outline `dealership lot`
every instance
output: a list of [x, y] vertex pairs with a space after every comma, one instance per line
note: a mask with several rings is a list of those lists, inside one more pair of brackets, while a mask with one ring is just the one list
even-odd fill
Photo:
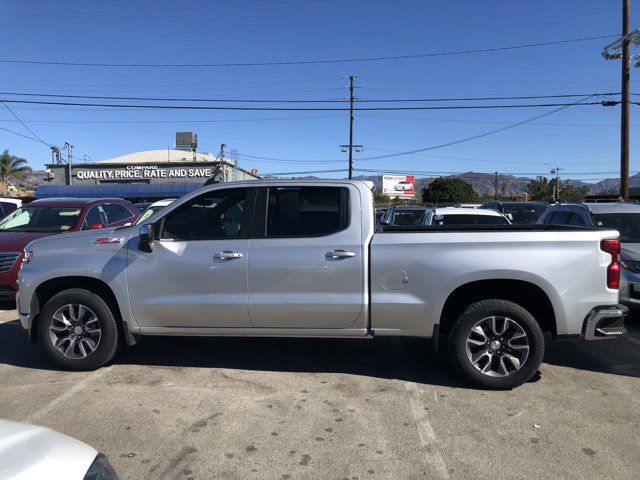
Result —
[[630, 320], [631, 334], [609, 342], [550, 343], [539, 379], [512, 391], [496, 392], [470, 389], [456, 380], [446, 362], [424, 353], [428, 345], [421, 341], [380, 339], [374, 341], [290, 339], [150, 338], [119, 357], [114, 365], [89, 373], [58, 372], [21, 332], [13, 310], [4, 310], [0, 316], [0, 417], [45, 425], [85, 441], [107, 454], [122, 478], [194, 479], [199, 478], [329, 478], [333, 479], [422, 478], [632, 478], [640, 468], [637, 452], [640, 441], [640, 321]]

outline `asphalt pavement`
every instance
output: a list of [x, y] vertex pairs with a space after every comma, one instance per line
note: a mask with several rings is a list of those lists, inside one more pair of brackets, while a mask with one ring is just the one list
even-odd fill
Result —
[[469, 388], [455, 376], [445, 360], [428, 353], [429, 343], [413, 339], [343, 340], [305, 339], [149, 338], [120, 355], [114, 364], [94, 372], [72, 373], [57, 370], [21, 331], [13, 310], [0, 311], [0, 417], [47, 426], [84, 441], [107, 454], [122, 479], [446, 479], [637, 478], [640, 465], [640, 320], [633, 317], [628, 323], [632, 330], [625, 338], [598, 342], [549, 342], [540, 374], [531, 382], [511, 391], [494, 392]]

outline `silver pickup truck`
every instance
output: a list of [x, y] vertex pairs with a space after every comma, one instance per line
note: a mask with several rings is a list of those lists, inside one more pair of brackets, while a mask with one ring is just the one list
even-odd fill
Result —
[[21, 325], [55, 362], [71, 370], [96, 369], [113, 359], [120, 347], [134, 344], [147, 335], [338, 337], [411, 336], [432, 339], [437, 349], [444, 341], [455, 368], [472, 383], [488, 388], [513, 388], [535, 375], [544, 354], [543, 331], [557, 337], [582, 337], [588, 340], [612, 338], [623, 333], [626, 308], [618, 306], [619, 246], [618, 232], [580, 227], [498, 225], [422, 227], [382, 227], [376, 231], [372, 191], [367, 183], [359, 181], [262, 181], [215, 184], [185, 196], [148, 218], [142, 225], [67, 234], [36, 240], [27, 246], [19, 278], [18, 308]]

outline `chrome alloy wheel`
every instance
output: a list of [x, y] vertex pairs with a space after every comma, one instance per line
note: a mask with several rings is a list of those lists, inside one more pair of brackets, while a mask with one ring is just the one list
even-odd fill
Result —
[[510, 375], [519, 370], [527, 360], [529, 353], [529, 339], [523, 328], [513, 319], [502, 316], [491, 316], [482, 319], [473, 326], [470, 331], [465, 343], [467, 356], [472, 365], [483, 374], [493, 377], [502, 377]]
[[76, 359], [80, 359], [85, 358], [96, 350], [99, 344], [101, 337], [101, 327], [100, 322], [97, 316], [91, 309], [84, 305], [80, 304], [67, 304], [58, 309], [54, 314], [49, 329], [49, 336], [53, 346], [67, 358]]

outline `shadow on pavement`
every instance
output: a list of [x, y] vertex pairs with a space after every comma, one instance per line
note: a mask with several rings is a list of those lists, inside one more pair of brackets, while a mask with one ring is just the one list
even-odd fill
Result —
[[[177, 366], [182, 367], [239, 369], [261, 371], [339, 373], [413, 381], [419, 383], [466, 388], [468, 386], [458, 379], [443, 356], [431, 353], [431, 343], [425, 340], [406, 338], [399, 339], [379, 338], [373, 340], [333, 339], [259, 338], [147, 337], [139, 344], [121, 353], [113, 363], [121, 365]], [[616, 340], [588, 342], [582, 341], [555, 342], [548, 339], [545, 363], [590, 371], [640, 377], [640, 318], [632, 318], [629, 323], [630, 335]], [[32, 345], [16, 321], [0, 324], [0, 363], [34, 369], [57, 370], [56, 366], [48, 360], [38, 345]]]

